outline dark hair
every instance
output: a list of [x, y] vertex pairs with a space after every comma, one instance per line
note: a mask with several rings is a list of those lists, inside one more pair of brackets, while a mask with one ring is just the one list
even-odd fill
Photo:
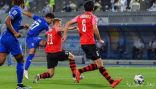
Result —
[[53, 19], [53, 24], [55, 24], [57, 22], [62, 21], [62, 20], [58, 18], [54, 18], [56, 19]]
[[84, 6], [85, 11], [93, 11], [94, 9], [94, 2], [93, 1], [89, 1], [85, 3]]
[[44, 16], [47, 18], [47, 17], [50, 18], [54, 18], [55, 17], [53, 13], [48, 13]]
[[16, 5], [21, 6], [19, 5], [24, 4], [24, 0], [13, 0], [14, 5]]

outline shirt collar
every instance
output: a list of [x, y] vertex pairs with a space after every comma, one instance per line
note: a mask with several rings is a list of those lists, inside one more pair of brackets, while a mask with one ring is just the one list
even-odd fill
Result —
[[20, 6], [16, 5], [14, 7], [19, 9], [22, 10], [22, 8]]
[[84, 13], [90, 14], [94, 14], [92, 12], [87, 11]]

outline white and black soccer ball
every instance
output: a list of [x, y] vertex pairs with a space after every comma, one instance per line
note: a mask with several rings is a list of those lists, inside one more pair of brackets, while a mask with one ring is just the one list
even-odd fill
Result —
[[134, 79], [135, 83], [140, 85], [143, 84], [144, 80], [144, 79], [143, 75], [142, 75], [138, 74], [140, 75], [135, 75]]

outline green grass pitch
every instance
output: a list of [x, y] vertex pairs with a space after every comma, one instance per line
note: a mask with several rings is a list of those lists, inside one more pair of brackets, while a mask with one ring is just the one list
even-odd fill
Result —
[[[82, 80], [81, 80], [79, 84], [74, 83], [71, 77], [70, 67], [57, 67], [55, 72], [56, 72], [53, 78], [50, 79], [40, 80], [39, 83], [35, 84], [32, 83], [35, 74], [41, 73], [45, 71], [46, 71], [46, 67], [41, 66], [37, 66], [37, 67], [34, 66], [30, 68], [29, 75], [30, 80], [24, 79], [24, 84], [32, 87], [32, 89], [112, 89], [108, 83], [101, 75], [98, 71], [98, 70], [91, 72], [89, 72], [82, 74], [86, 77]], [[122, 77], [123, 79], [123, 81], [114, 89], [156, 89], [156, 67], [107, 67], [107, 68], [109, 72], [112, 76], [114, 78]], [[16, 87], [16, 74], [14, 65], [13, 67], [2, 66], [1, 68], [0, 66], [0, 89], [15, 89]], [[145, 80], [144, 84], [140, 86], [139, 86], [135, 84], [133, 78], [135, 74], [141, 74], [144, 76]]]

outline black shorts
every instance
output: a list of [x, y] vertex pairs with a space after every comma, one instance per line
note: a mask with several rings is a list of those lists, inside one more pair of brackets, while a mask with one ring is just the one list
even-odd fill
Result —
[[51, 53], [47, 53], [46, 57], [47, 61], [47, 65], [48, 69], [51, 68], [53, 68], [57, 66], [58, 62], [59, 61], [63, 61], [68, 60], [69, 54], [69, 52], [65, 51], [60, 51], [62, 52]]
[[82, 48], [86, 55], [86, 58], [93, 60], [99, 59], [100, 57], [100, 56], [95, 44], [90, 44], [86, 45], [81, 45]]

